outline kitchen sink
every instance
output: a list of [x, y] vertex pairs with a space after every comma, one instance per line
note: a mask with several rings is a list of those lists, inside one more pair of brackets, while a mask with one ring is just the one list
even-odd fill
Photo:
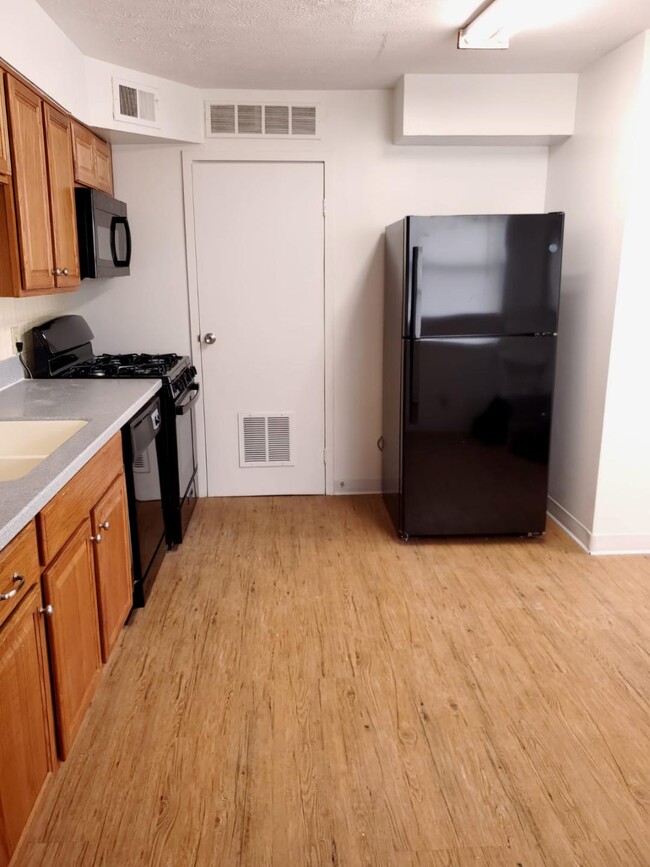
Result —
[[16, 480], [25, 476], [87, 424], [87, 420], [72, 419], [58, 420], [40, 420], [28, 419], [0, 421], [0, 481]]

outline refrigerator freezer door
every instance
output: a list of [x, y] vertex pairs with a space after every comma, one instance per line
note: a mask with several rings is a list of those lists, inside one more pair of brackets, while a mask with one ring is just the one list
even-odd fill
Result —
[[505, 337], [501, 338], [453, 338], [404, 341], [404, 389], [403, 414], [401, 531], [410, 535], [520, 534], [545, 530], [548, 459], [556, 337]]
[[407, 217], [406, 281], [408, 285], [403, 336], [410, 338], [451, 335], [518, 335], [557, 332], [563, 226], [563, 214], [554, 214], [418, 217]]

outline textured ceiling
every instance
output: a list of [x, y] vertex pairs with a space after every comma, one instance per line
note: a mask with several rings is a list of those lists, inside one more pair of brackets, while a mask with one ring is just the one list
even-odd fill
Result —
[[576, 71], [650, 25], [650, 0], [516, 0], [520, 4], [544, 10], [548, 20], [513, 37], [509, 51], [477, 52], [458, 51], [455, 46], [456, 30], [470, 19], [482, 0], [39, 0], [40, 4], [86, 55], [200, 87], [292, 89], [382, 88], [392, 86], [402, 73], [465, 72], [551, 72]]

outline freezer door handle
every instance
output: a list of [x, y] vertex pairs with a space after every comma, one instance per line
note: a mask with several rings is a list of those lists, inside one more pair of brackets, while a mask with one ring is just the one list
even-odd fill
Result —
[[422, 277], [423, 247], [414, 247], [412, 261], [413, 265], [412, 282], [411, 319], [411, 339], [419, 339], [421, 335], [421, 312], [422, 290]]

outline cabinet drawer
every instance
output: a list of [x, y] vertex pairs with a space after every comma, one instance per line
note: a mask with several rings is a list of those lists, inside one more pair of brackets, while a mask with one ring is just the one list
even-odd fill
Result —
[[[31, 587], [38, 582], [40, 573], [35, 522], [31, 521], [0, 553], [0, 594], [12, 594], [16, 591], [10, 598], [0, 600], [0, 627], [12, 612], [27, 594]], [[14, 575], [21, 576], [14, 580]]]
[[42, 510], [38, 515], [41, 561], [44, 566], [50, 563], [78, 526], [85, 519], [111, 483], [123, 469], [121, 435], [119, 431], [68, 483]]

